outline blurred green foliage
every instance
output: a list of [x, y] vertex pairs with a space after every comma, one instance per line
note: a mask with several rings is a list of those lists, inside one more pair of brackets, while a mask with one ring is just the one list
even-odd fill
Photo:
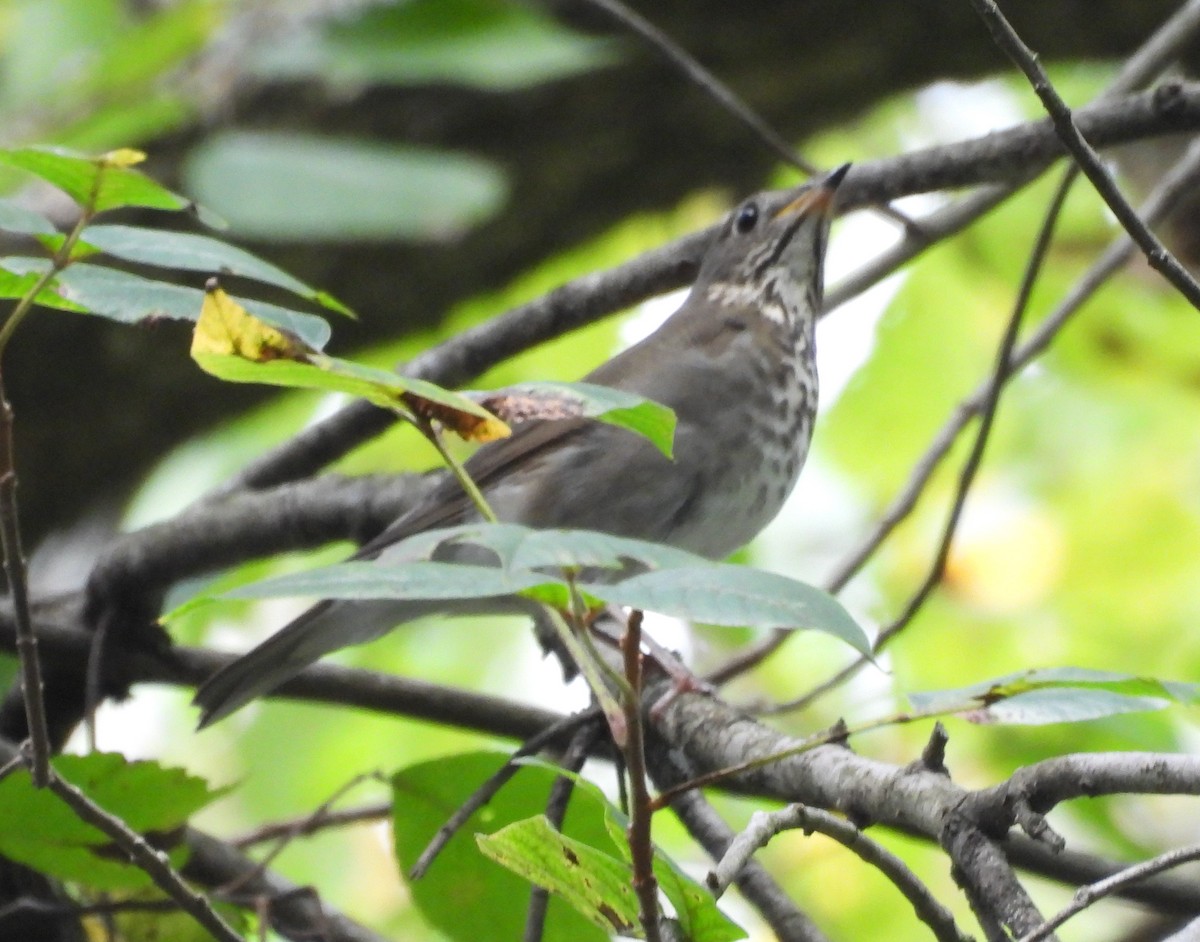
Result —
[[[1075, 666], [1186, 680], [1200, 673], [1200, 474], [1200, 321], [1161, 281], [1137, 262], [1080, 310], [1050, 351], [1007, 392], [940, 591], [874, 667], [805, 713], [772, 720], [801, 735], [844, 715], [851, 723], [907, 709], [907, 692], [961, 686], [1031, 667]], [[827, 402], [800, 499], [837, 504], [857, 524], [816, 552], [802, 522], [785, 537], [795, 556], [770, 563], [815, 582], [826, 575], [803, 560], [833, 558], [857, 543], [959, 401], [985, 378], [1053, 181], [1031, 187], [960, 237], [923, 254], [871, 329], [870, 353], [840, 396]], [[88, 148], [127, 144], [182, 126], [195, 111], [173, 80], [237, 6], [205, 0], [168, 5], [135, 20], [120, 0], [0, 0], [0, 109], [6, 140], [54, 141]], [[195, 739], [185, 695], [172, 693], [155, 719], [156, 755], [238, 789], [199, 818], [221, 833], [311, 811], [361, 770], [390, 770], [488, 745], [485, 737], [411, 721], [284, 703], [264, 703]], [[507, 89], [606, 61], [613, 51], [555, 31], [526, 8], [482, 0], [457, 0], [445, 20], [434, 15], [436, 0], [415, 0], [307, 40], [295, 57], [263, 54], [262, 70], [317, 69], [346, 83], [440, 79]], [[514, 690], [561, 705], [554, 668], [542, 668], [524, 625], [430, 621], [338, 656], [338, 660], [510, 697]], [[997, 727], [950, 720], [949, 768], [964, 786], [991, 785], [1022, 765], [1076, 750], [1183, 750], [1195, 737], [1195, 711], [1177, 708], [1059, 726]], [[879, 874], [830, 841], [796, 833], [776, 838], [763, 858], [832, 938], [924, 939], [909, 906]], [[438, 938], [416, 915], [381, 835], [363, 826], [293, 842], [274, 865], [397, 938]], [[458, 309], [442, 328], [367, 352], [365, 360], [385, 367], [582, 273], [613, 264], [714, 219], [727, 194], [702, 193], [670, 214], [635, 219]], [[129, 509], [131, 523], [163, 517], [332, 406], [310, 394], [286, 394], [167, 457]], [[428, 154], [363, 152], [341, 141], [318, 153], [265, 137], [218, 141], [190, 167], [193, 181], [213, 205], [244, 203], [252, 158], [269, 169], [285, 144], [314, 166], [359, 167], [375, 187], [430, 171]], [[959, 443], [913, 515], [887, 543], [848, 594], [864, 621], [885, 623], [898, 612], [929, 566], [965, 447]], [[1082, 846], [1113, 854], [1145, 854], [1180, 838], [1181, 819], [1170, 800], [1078, 801], [1054, 812], [1054, 824]], [[369, 236], [388, 227], [434, 234], [476, 224], [503, 195], [503, 184], [489, 166], [441, 157], [446, 176], [425, 177], [422, 188], [449, 195], [443, 215], [413, 199], [411, 215], [369, 220], [357, 202], [339, 224]], [[1072, 197], [1027, 319], [1030, 327], [1044, 317], [1116, 232], [1097, 199], [1082, 185]], [[918, 96], [889, 101], [856, 123], [804, 146], [825, 164], [897, 151], [933, 133]], [[481, 389], [527, 379], [576, 379], [618, 347], [622, 321], [614, 318], [521, 356], [481, 378]], [[730, 694], [756, 700], [794, 698], [845, 662], [845, 649], [805, 634]], [[246, 644], [296, 611], [282, 603], [231, 603], [172, 626], [182, 640]], [[338, 471], [410, 470], [431, 465], [435, 455], [412, 432], [398, 429], [343, 460]], [[871, 833], [912, 865], [944, 902], [960, 901], [939, 850], [901, 835]], [[915, 759], [931, 728], [918, 723], [860, 737], [852, 745], [865, 754], [901, 764]], [[1070, 923], [1063, 939], [1110, 939], [1121, 922], [1119, 904]], [[1072, 101], [1094, 93], [1107, 73], [1082, 65], [1055, 73]], [[317, 183], [285, 198], [294, 214], [269, 221], [280, 232], [313, 215]], [[675, 822], [663, 818], [656, 832], [676, 857], [706, 866]], [[295, 567], [306, 561], [291, 556], [220, 575], [218, 587]], [[717, 797], [736, 827], [756, 806], [746, 800]], [[1066, 892], [1037, 884], [1034, 895], [1048, 908], [1065, 901]], [[367, 783], [353, 792], [354, 801], [385, 796], [382, 785]], [[1035, 113], [1026, 88], [1012, 93], [1013, 110]], [[965, 904], [954, 902], [957, 916], [972, 926]], [[702, 634], [703, 644], [726, 645], [730, 640]], [[331, 562], [341, 547], [311, 557]]]

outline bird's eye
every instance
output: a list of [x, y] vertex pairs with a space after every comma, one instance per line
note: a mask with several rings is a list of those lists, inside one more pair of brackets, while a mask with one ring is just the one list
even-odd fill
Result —
[[744, 234], [749, 232], [756, 226], [759, 216], [759, 211], [757, 207], [754, 203], [747, 203], [738, 209], [734, 222], [734, 226], [738, 232]]

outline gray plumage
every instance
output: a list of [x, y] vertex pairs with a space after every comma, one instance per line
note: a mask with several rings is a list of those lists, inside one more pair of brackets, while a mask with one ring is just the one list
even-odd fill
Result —
[[[832, 199], [848, 164], [806, 188], [790, 205], [769, 217], [751, 200], [730, 213], [707, 252], [688, 300], [656, 332], [595, 369], [584, 380], [636, 393], [672, 408], [677, 418], [674, 460], [668, 459], [648, 441], [625, 430], [588, 420], [538, 421], [519, 426], [511, 437], [482, 447], [465, 465], [500, 519], [532, 526], [591, 529], [668, 544], [718, 560], [748, 542], [775, 516], [793, 487], [809, 447], [818, 396], [813, 332], [822, 290], [822, 267]], [[476, 603], [337, 600], [319, 603], [244, 656], [218, 672], [196, 692], [203, 727], [273, 689], [329, 652], [378, 638], [400, 624], [433, 612], [509, 611], [525, 607], [519, 601], [497, 600]], [[414, 533], [477, 519], [472, 506], [453, 477], [446, 475], [418, 505], [353, 557], [399, 563], [391, 547]]]

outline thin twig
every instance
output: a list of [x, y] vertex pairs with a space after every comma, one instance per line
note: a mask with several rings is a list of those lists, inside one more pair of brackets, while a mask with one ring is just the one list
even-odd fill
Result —
[[[986, 383], [959, 403], [928, 449], [915, 465], [910, 478], [872, 532], [829, 582], [844, 584], [916, 505], [930, 479], [964, 428], [984, 407], [991, 384]], [[1056, 309], [1044, 319], [1014, 354], [1006, 381], [1009, 381], [1045, 351], [1083, 304], [1132, 257], [1136, 248], [1127, 234], [1111, 243], [1098, 260], [1076, 283]], [[1139, 211], [1148, 225], [1156, 225], [1182, 206], [1182, 198], [1200, 184], [1200, 144], [1195, 143], [1162, 180]], [[803, 697], [775, 709], [803, 709], [871, 661], [866, 658], [859, 658]]]
[[1105, 879], [1077, 889], [1070, 904], [1046, 921], [1044, 925], [1022, 936], [1017, 942], [1038, 942], [1049, 937], [1054, 930], [1101, 899], [1118, 892], [1131, 884], [1185, 864], [1200, 860], [1200, 845], [1193, 845], [1173, 850], [1123, 870]]
[[[986, 186], [960, 201], [919, 220], [900, 242], [885, 251], [826, 292], [823, 315], [866, 290], [934, 243], [962, 230], [1035, 179], [1032, 175], [1019, 184], [1000, 184]], [[1200, 0], [1190, 0], [1153, 33], [1123, 64], [1117, 74], [1096, 99], [1099, 103], [1145, 86], [1172, 64], [1187, 48], [1200, 30]]]
[[897, 618], [877, 635], [872, 651], [876, 654], [908, 625], [943, 578], [956, 531], [969, 493], [981, 463], [993, 424], [1001, 393], [1011, 369], [1011, 360], [1034, 286], [1042, 270], [1058, 220], [1069, 191], [1073, 175], [1068, 170], [1056, 191], [1040, 228], [1026, 267], [1014, 306], [997, 352], [993, 369], [980, 412], [978, 429], [969, 454], [960, 471], [959, 478], [936, 554], [925, 578]]
[[190, 881], [206, 887], [237, 885], [242, 888], [236, 896], [227, 898], [229, 902], [257, 910], [260, 914], [262, 932], [272, 929], [281, 938], [302, 942], [386, 942], [381, 935], [357, 923], [335, 908], [323, 902], [312, 888], [297, 887], [273, 871], [261, 872], [256, 863], [223, 841], [189, 827], [184, 829], [183, 839], [190, 853], [181, 870]]
[[[736, 883], [744, 899], [759, 912], [779, 942], [829, 942], [828, 938], [758, 860], [749, 858], [736, 876]], [[676, 796], [669, 805], [693, 839], [716, 861], [722, 858], [737, 835], [699, 791], [689, 791]], [[688, 778], [680, 751], [667, 745], [650, 725], [648, 732], [651, 738], [647, 759], [655, 783], [660, 790], [668, 789]]]
[[911, 903], [919, 919], [928, 925], [934, 937], [941, 942], [969, 942], [969, 938], [957, 927], [952, 913], [941, 904], [900, 858], [866, 836], [862, 830], [837, 815], [800, 804], [793, 804], [776, 812], [754, 812], [747, 826], [735, 839], [707, 879], [708, 886], [718, 897], [741, 872], [747, 861], [773, 837], [783, 831], [799, 829], [806, 833], [817, 832], [832, 838], [884, 874]]
[[170, 899], [135, 899], [103, 900], [87, 903], [65, 902], [55, 902], [30, 896], [22, 896], [13, 902], [0, 908], [0, 927], [8, 919], [28, 913], [63, 919], [94, 915], [105, 916], [129, 912], [140, 913], [171, 913], [180, 911], [179, 903]]
[[[312, 812], [300, 820], [293, 822], [291, 828], [276, 832], [274, 836], [275, 844], [258, 863], [257, 871], [248, 871], [243, 878], [243, 882], [251, 882], [257, 879], [290, 844], [298, 837], [316, 832], [323, 825], [327, 824], [332, 816], [332, 806], [354, 788], [365, 781], [370, 780], [380, 781], [384, 780], [382, 773], [372, 772], [357, 775], [341, 786], [327, 799]], [[231, 841], [231, 845], [240, 849], [246, 846], [244, 839], [240, 841]], [[231, 892], [236, 891], [240, 883], [224, 889]]]
[[[30, 617], [26, 562], [21, 539], [17, 499], [17, 476], [13, 435], [14, 415], [3, 382], [0, 378], [0, 543], [14, 616], [21, 684], [31, 749], [31, 773], [33, 782], [38, 788], [48, 786], [51, 777], [50, 756], [52, 751], [43, 695], [43, 684], [36, 638]], [[85, 205], [79, 218], [55, 253], [46, 269], [18, 301], [0, 329], [0, 361], [17, 329], [33, 308], [40, 294], [71, 261], [72, 251], [93, 214], [89, 205]], [[93, 183], [93, 199], [102, 174], [97, 173]]]
[[634, 11], [617, 0], [583, 0], [588, 5], [599, 10], [623, 27], [627, 28], [643, 39], [689, 79], [756, 135], [779, 159], [809, 174], [817, 174], [821, 169], [797, 152], [762, 118], [718, 78], [668, 35]]
[[661, 942], [657, 894], [658, 885], [653, 868], [654, 852], [651, 835], [652, 809], [647, 783], [644, 733], [641, 716], [641, 698], [643, 675], [641, 647], [643, 612], [633, 608], [626, 621], [626, 629], [620, 641], [625, 682], [628, 688], [621, 699], [625, 717], [626, 737], [622, 750], [629, 784], [629, 809], [630, 821], [627, 833], [633, 870], [633, 887], [639, 902], [639, 917], [647, 942]]
[[856, 270], [826, 292], [820, 316], [824, 316], [881, 281], [933, 245], [960, 232], [1037, 178], [1034, 174], [1018, 185], [1002, 184], [985, 185], [971, 194], [916, 221], [911, 230], [899, 241], [879, 254]]
[[519, 759], [534, 754], [563, 735], [565, 731], [575, 729], [594, 722], [603, 716], [597, 708], [574, 714], [548, 726], [522, 744], [497, 771], [478, 787], [475, 791], [438, 830], [410, 869], [408, 876], [413, 880], [421, 878], [448, 842], [475, 812], [487, 804], [490, 800], [520, 769]]
[[1096, 190], [1152, 266], [1158, 271], [1195, 307], [1200, 308], [1200, 285], [1151, 231], [1120, 192], [1097, 154], [1081, 133], [1068, 106], [1058, 94], [1032, 51], [1021, 39], [993, 0], [969, 0], [988, 28], [997, 44], [1024, 73], [1052, 120], [1058, 134]]
[[52, 771], [46, 786], [75, 812], [77, 817], [105, 833], [131, 860], [143, 872], [201, 926], [221, 942], [244, 942], [243, 938], [218, 914], [204, 895], [193, 890], [170, 864], [166, 855], [150, 846], [143, 837], [129, 828], [123, 820], [99, 807], [78, 788], [60, 777]]
[[[997, 184], [988, 186], [924, 218], [899, 241], [826, 292], [822, 317], [887, 277], [931, 245], [966, 228], [1036, 178], [1034, 174], [1018, 184]], [[1189, 0], [1124, 63], [1118, 73], [1096, 100], [1104, 102], [1144, 86], [1167, 68], [1184, 52], [1200, 29], [1200, 0]], [[862, 544], [845, 560], [825, 584], [827, 591], [838, 593], [860, 569], [901, 521], [912, 511], [929, 478], [974, 412], [953, 417], [960, 420], [955, 428], [947, 427], [915, 467], [909, 481], [918, 485], [904, 489]], [[779, 629], [758, 644], [745, 648], [704, 678], [714, 684], [722, 684], [761, 663], [789, 638], [793, 633]], [[841, 683], [847, 675], [843, 671], [799, 702], [806, 704], [814, 697]], [[859, 661], [846, 670], [857, 671], [866, 661]], [[1071, 175], [1078, 174], [1078, 166], [1072, 163]]]
[[[589, 5], [601, 11], [622, 26], [630, 30], [643, 39], [672, 65], [750, 130], [780, 159], [810, 175], [820, 173], [820, 168], [800, 154], [740, 97], [685, 49], [653, 24], [618, 0], [583, 0]], [[916, 225], [911, 218], [887, 204], [872, 207], [878, 212], [903, 226], [907, 232], [915, 230]]]
[[[577, 729], [559, 764], [566, 771], [578, 774], [591, 752], [602, 729], [598, 724], [588, 724]], [[521, 942], [538, 942], [543, 936], [550, 894], [544, 887], [534, 886], [531, 893]], [[551, 826], [557, 830], [561, 829], [575, 785], [575, 779], [570, 775], [560, 775], [554, 783], [547, 801], [545, 815]]]
[[323, 808], [316, 812], [286, 820], [273, 822], [259, 826], [253, 831], [228, 841], [229, 845], [241, 850], [268, 841], [309, 835], [327, 829], [383, 820], [393, 811], [390, 803], [382, 802], [376, 804], [336, 811]]
[[16, 496], [17, 483], [13, 437], [13, 412], [0, 379], [0, 537], [4, 558], [3, 563], [12, 603], [22, 690], [31, 752], [31, 771], [33, 783], [39, 788], [48, 785], [51, 777], [50, 756], [52, 752], [43, 696], [43, 685], [37, 638], [30, 616], [26, 565], [22, 547]]
[[[700, 259], [715, 230], [715, 226], [691, 234], [605, 271], [593, 272], [560, 285], [555, 290], [474, 327], [420, 355], [403, 369], [406, 375], [457, 387], [508, 357], [646, 299], [685, 286], [694, 276]], [[859, 163], [838, 194], [846, 211], [912, 193], [1030, 178], [1058, 158], [1062, 148], [1048, 123], [1034, 122], [972, 140], [875, 161]], [[308, 477], [390, 426], [395, 417], [385, 410], [359, 400], [260, 457], [208, 495], [215, 500], [242, 489], [257, 489]], [[1182, 113], [1161, 110], [1150, 96], [1133, 96], [1080, 111], [1078, 118], [1092, 137], [1113, 145], [1149, 135], [1189, 130], [1195, 127], [1191, 86], [1180, 89], [1186, 107]], [[931, 245], [941, 236], [909, 242], [909, 248]], [[831, 291], [830, 302], [839, 303], [845, 299]], [[910, 252], [898, 260], [897, 265], [911, 257]]]

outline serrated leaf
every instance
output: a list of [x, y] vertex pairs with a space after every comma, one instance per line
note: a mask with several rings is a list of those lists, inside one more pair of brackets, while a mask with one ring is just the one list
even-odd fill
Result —
[[343, 599], [402, 599], [423, 600], [491, 598], [512, 595], [547, 581], [545, 576], [482, 566], [424, 561], [410, 562], [400, 566], [389, 566], [371, 562], [350, 561], [316, 569], [266, 579], [222, 593], [221, 598], [240, 599], [303, 596]]
[[598, 927], [610, 933], [627, 934], [638, 925], [638, 902], [632, 887], [632, 869], [628, 864], [579, 841], [567, 837], [554, 829], [542, 815], [514, 823], [490, 835], [477, 835], [476, 840], [482, 852], [503, 866], [566, 900], [574, 909]]
[[[452, 838], [427, 873], [408, 887], [413, 899], [429, 921], [454, 942], [520, 938], [529, 896], [529, 884], [481, 855], [473, 835], [493, 832], [511, 823], [541, 812], [557, 774], [547, 768], [521, 768], [512, 780]], [[448, 816], [489, 776], [505, 762], [506, 756], [496, 753], [473, 753], [434, 760], [408, 767], [393, 776], [394, 811], [393, 832], [400, 872], [407, 873]], [[551, 898], [544, 942], [600, 942], [608, 938], [558, 899]], [[608, 840], [594, 804], [572, 802], [564, 825], [568, 834], [593, 845]]]
[[301, 297], [348, 316], [354, 316], [350, 309], [327, 293], [313, 288], [288, 273], [245, 250], [209, 236], [120, 225], [92, 225], [81, 234], [84, 242], [110, 255], [129, 261], [169, 268], [205, 272], [215, 275], [227, 274], [244, 277], [280, 287]]
[[95, 156], [87, 156], [62, 149], [43, 147], [19, 147], [15, 148], [0, 148], [0, 162], [28, 171], [63, 190], [82, 207], [96, 213], [124, 206], [137, 206], [170, 210], [182, 210], [193, 206], [190, 201], [174, 193], [132, 168], [144, 158], [145, 154], [129, 149], [122, 149]]
[[781, 575], [729, 564], [708, 563], [702, 566], [671, 568], [641, 574], [610, 584], [587, 583], [582, 588], [606, 602], [716, 625], [752, 627], [803, 628], [820, 631], [841, 639], [862, 653], [870, 652], [870, 644], [864, 631], [835, 598], [822, 590]]
[[482, 405], [508, 423], [515, 424], [536, 419], [551, 420], [586, 417], [627, 429], [646, 438], [668, 457], [672, 457], [676, 419], [674, 412], [665, 406], [629, 392], [589, 383], [536, 382], [519, 384], [494, 391], [477, 394]]
[[52, 222], [38, 212], [28, 209], [8, 199], [0, 199], [0, 230], [27, 235], [43, 235], [56, 233], [56, 228]]
[[[0, 816], [0, 854], [54, 877], [103, 890], [138, 889], [153, 885], [149, 877], [126, 861], [103, 833], [78, 819], [70, 808], [48, 790], [34, 789], [28, 771], [19, 771], [0, 781], [0, 805], [6, 812]], [[55, 770], [104, 809], [124, 820], [132, 829], [144, 835], [151, 832], [159, 836], [157, 844], [172, 844], [171, 833], [184, 824], [190, 816], [222, 793], [181, 769], [164, 768], [152, 762], [129, 762], [119, 755], [95, 753], [83, 756], [63, 755], [54, 759]], [[174, 864], [179, 866], [187, 850], [176, 839], [169, 852]]]

